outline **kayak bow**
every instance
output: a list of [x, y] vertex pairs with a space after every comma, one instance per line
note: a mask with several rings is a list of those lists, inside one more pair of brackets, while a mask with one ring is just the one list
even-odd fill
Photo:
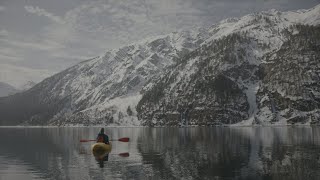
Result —
[[91, 146], [91, 147], [93, 155], [97, 157], [104, 156], [106, 154], [111, 152], [112, 146], [110, 142], [110, 144], [100, 143], [96, 143]]

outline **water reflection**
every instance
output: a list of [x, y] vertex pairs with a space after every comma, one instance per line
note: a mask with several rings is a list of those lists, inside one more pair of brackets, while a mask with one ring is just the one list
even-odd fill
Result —
[[192, 178], [197, 179], [269, 179], [318, 179], [320, 167], [319, 158], [320, 153], [319, 142], [319, 128], [301, 127], [294, 128], [288, 127], [275, 128], [271, 127], [251, 128], [217, 128], [181, 128], [177, 130], [176, 128], [166, 128], [144, 129], [141, 134], [139, 141], [146, 143], [147, 145], [140, 144], [138, 148], [142, 155], [144, 164], [152, 164], [152, 176], [160, 177], [162, 179], [188, 179]]
[[96, 161], [97, 161], [100, 168], [104, 168], [104, 164], [107, 160], [108, 162], [109, 153], [105, 154], [104, 156], [100, 157], [99, 156], [95, 156]]
[[[96, 137], [96, 132], [98, 132], [98, 128], [0, 128], [0, 175], [0, 179], [21, 179], [21, 176], [14, 175], [20, 173], [26, 179], [98, 179], [112, 177], [125, 178], [125, 174], [118, 173], [118, 167], [124, 166], [126, 162], [125, 158], [119, 156], [117, 152], [129, 152], [132, 148], [137, 149], [127, 143], [119, 143], [115, 142], [113, 145], [113, 151], [108, 155], [108, 163], [105, 162], [107, 157], [103, 157], [104, 167], [102, 172], [97, 162], [91, 151], [91, 143], [80, 143], [79, 140], [84, 138], [91, 139]], [[132, 130], [120, 129], [110, 129], [109, 134], [112, 137], [120, 137], [132, 135]], [[25, 171], [16, 170], [15, 173], [11, 173], [13, 169], [23, 168]], [[33, 173], [32, 177], [25, 176]]]
[[0, 179], [123, 179], [318, 179], [320, 175], [320, 127], [259, 127], [233, 128], [211, 127], [198, 127], [196, 128], [106, 128], [110, 138], [130, 137], [130, 143], [114, 142], [111, 152], [102, 157], [94, 157], [90, 149], [92, 143], [79, 143], [80, 139], [93, 139], [100, 128], [0, 128]]

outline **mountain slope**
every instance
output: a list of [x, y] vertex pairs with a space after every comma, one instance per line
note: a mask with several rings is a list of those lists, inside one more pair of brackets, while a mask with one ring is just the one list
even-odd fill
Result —
[[269, 61], [262, 67], [263, 71], [263, 74], [261, 86], [257, 94], [257, 99], [259, 110], [257, 114], [258, 118], [256, 123], [261, 124], [265, 123], [267, 121], [274, 123], [292, 123], [290, 124], [299, 123], [318, 123], [320, 119], [320, 67], [320, 26], [313, 26], [297, 25], [292, 29], [292, 33], [288, 32], [288, 40], [282, 45], [280, 50], [268, 57]]
[[12, 95], [18, 92], [18, 90], [12, 86], [6, 83], [0, 82], [0, 97], [9, 96], [7, 95]]
[[196, 32], [183, 31], [149, 39], [114, 50], [109, 51], [102, 56], [88, 60], [68, 69], [49, 78], [38, 84], [29, 90], [16, 96], [0, 99], [0, 114], [4, 119], [1, 124], [8, 124], [12, 125], [24, 123], [25, 124], [59, 125], [72, 124], [107, 124], [126, 125], [128, 124], [135, 125], [139, 124], [135, 115], [135, 106], [140, 97], [139, 92], [144, 84], [153, 77], [161, 74], [166, 67], [170, 66], [184, 55], [198, 47], [204, 40], [207, 35], [200, 29]]
[[156, 80], [153, 86], [145, 88], [145, 92], [137, 107], [138, 115], [143, 124], [151, 126], [158, 125], [170, 125], [193, 124], [198, 125], [231, 124], [249, 125], [258, 124], [318, 123], [320, 119], [319, 102], [319, 78], [320, 22], [320, 5], [307, 11], [291, 12], [283, 13], [272, 11], [246, 16], [240, 19], [227, 20], [213, 27], [210, 31], [217, 34], [203, 43], [201, 48], [194, 51], [175, 67]]
[[30, 89], [38, 83], [36, 83], [32, 81], [27, 81], [27, 82], [19, 87], [19, 90], [24, 91], [25, 91]]
[[[141, 41], [121, 48], [109, 51], [103, 55], [80, 63], [43, 81], [25, 92], [10, 97], [0, 98], [0, 125], [32, 124], [37, 125], [141, 125], [178, 125], [182, 120], [192, 124], [229, 124], [240, 123], [244, 125], [278, 123], [289, 123], [306, 122], [294, 117], [314, 115], [312, 122], [317, 122], [317, 107], [319, 87], [316, 81], [319, 65], [317, 50], [319, 46], [317, 30], [320, 23], [320, 5], [311, 9], [294, 12], [280, 12], [273, 10], [225, 20], [207, 29], [199, 29], [192, 31], [182, 31]], [[286, 106], [294, 101], [282, 100], [289, 98], [288, 94], [273, 94], [279, 86], [275, 83], [289, 82], [284, 87], [290, 89], [290, 97], [295, 93], [292, 92], [297, 86], [295, 80], [284, 79], [294, 73], [289, 70], [281, 72], [286, 65], [294, 66], [302, 61], [298, 60], [294, 63], [282, 59], [293, 59], [295, 62], [297, 58], [303, 59], [304, 66], [293, 72], [312, 71], [306, 75], [309, 79], [300, 83], [302, 91], [306, 91], [307, 86], [312, 93], [306, 104], [313, 103], [312, 107], [307, 110], [298, 108], [303, 101], [299, 101], [293, 110]], [[310, 30], [312, 41], [304, 41], [308, 35]], [[299, 37], [299, 42], [292, 40]], [[283, 73], [287, 76], [279, 78]], [[300, 97], [294, 95], [293, 100]], [[311, 63], [316, 66], [310, 68]], [[290, 49], [296, 50], [291, 53]]]

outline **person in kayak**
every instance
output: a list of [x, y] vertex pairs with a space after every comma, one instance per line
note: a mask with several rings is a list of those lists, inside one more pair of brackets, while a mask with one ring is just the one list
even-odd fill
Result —
[[109, 144], [109, 137], [105, 134], [104, 133], [104, 128], [101, 128], [101, 129], [96, 139], [97, 142], [106, 143], [104, 144]]

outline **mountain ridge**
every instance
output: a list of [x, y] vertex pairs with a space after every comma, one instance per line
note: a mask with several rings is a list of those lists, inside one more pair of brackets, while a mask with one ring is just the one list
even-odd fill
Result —
[[[318, 66], [308, 68], [308, 63], [317, 65], [317, 58], [319, 58], [319, 40], [319, 26], [313, 26], [295, 25], [290, 31], [299, 29], [300, 33], [296, 34], [288, 33], [287, 40], [275, 52], [264, 43], [254, 47], [250, 52], [261, 52], [266, 48], [273, 51], [266, 51], [263, 56], [250, 56], [248, 45], [257, 40], [240, 33], [237, 33], [215, 41], [211, 45], [200, 50], [194, 56], [190, 56], [186, 62], [192, 65], [182, 64], [156, 81], [156, 86], [148, 89], [137, 106], [139, 117], [144, 125], [152, 126], [157, 125], [179, 125], [187, 123], [194, 125], [216, 125], [227, 124], [250, 125], [258, 124], [263, 125], [269, 125], [273, 124], [282, 125], [294, 123], [313, 124], [319, 122], [319, 84]], [[298, 87], [306, 94], [302, 101], [288, 100], [286, 96], [277, 95], [274, 88], [278, 89], [284, 86], [287, 93], [294, 93], [294, 98], [299, 98], [301, 92], [294, 89]], [[304, 61], [305, 67], [299, 68], [294, 71], [310, 70], [310, 75], [304, 77], [301, 73], [289, 75], [296, 66], [294, 61], [284, 61], [280, 58], [295, 59], [299, 63]], [[295, 47], [296, 43], [304, 43], [305, 48]], [[252, 57], [262, 62], [257, 64], [251, 61]], [[274, 79], [274, 75], [278, 78], [282, 74], [286, 74], [284, 78]], [[291, 37], [302, 35], [294, 44], [295, 38]], [[307, 53], [300, 57], [297, 52]], [[293, 83], [299, 79], [301, 85]], [[283, 57], [287, 52], [291, 52], [289, 56]], [[289, 70], [285, 65], [294, 66]], [[155, 101], [151, 100], [153, 96], [158, 97]], [[278, 55], [272, 59], [270, 55]], [[289, 49], [296, 49], [295, 53]], [[302, 120], [307, 118], [311, 119], [308, 121]], [[294, 76], [294, 80], [289, 76]], [[160, 84], [162, 89], [158, 85]]]
[[15, 93], [19, 92], [19, 90], [7, 83], [1, 82], [0, 83], [0, 97], [3, 97], [15, 94]]
[[[191, 75], [194, 70], [193, 66], [196, 62], [201, 64], [203, 59], [192, 58], [200, 54], [205, 59], [211, 58], [207, 55], [216, 56], [208, 62], [208, 67], [228, 75], [219, 74], [208, 76], [217, 87], [211, 90], [220, 93], [223, 82], [227, 82], [226, 87], [233, 87], [229, 92], [239, 98], [239, 113], [230, 109], [226, 112], [218, 107], [214, 110], [223, 117], [225, 112], [241, 114], [241, 119], [226, 116], [232, 124], [243, 122], [250, 125], [257, 123], [255, 116], [261, 108], [255, 93], [259, 94], [257, 87], [261, 81], [256, 75], [252, 76], [247, 75], [251, 71], [259, 74], [261, 70], [260, 66], [270, 63], [271, 56], [278, 52], [281, 48], [297, 31], [298, 24], [310, 25], [319, 24], [319, 5], [311, 9], [292, 12], [279, 12], [273, 10], [249, 15], [239, 18], [228, 19], [208, 28], [199, 28], [193, 31], [182, 31], [151, 38], [109, 51], [103, 55], [80, 63], [46, 79], [24, 93], [13, 97], [0, 99], [0, 115], [5, 118], [0, 124], [71, 125], [93, 125], [97, 124], [114, 125], [141, 125], [157, 125], [158, 119], [151, 123], [144, 119], [142, 113], [149, 113], [141, 109], [141, 101], [150, 90], [155, 87], [162, 88], [156, 85], [160, 80], [154, 80], [168, 76], [176, 68], [186, 68], [180, 64], [185, 63], [188, 67], [185, 71]], [[236, 76], [253, 78], [254, 83], [244, 81]], [[13, 115], [17, 105], [21, 111], [20, 115]], [[214, 43], [224, 44], [224, 40], [228, 46], [216, 47]], [[208, 81], [197, 81], [200, 87]], [[249, 72], [242, 72], [238, 68], [246, 68]], [[177, 125], [181, 122], [169, 122], [173, 125]], [[171, 86], [170, 91], [174, 91], [175, 85]], [[236, 53], [226, 50], [234, 49]], [[139, 104], [137, 111], [135, 107]], [[229, 124], [226, 120], [225, 124]]]

